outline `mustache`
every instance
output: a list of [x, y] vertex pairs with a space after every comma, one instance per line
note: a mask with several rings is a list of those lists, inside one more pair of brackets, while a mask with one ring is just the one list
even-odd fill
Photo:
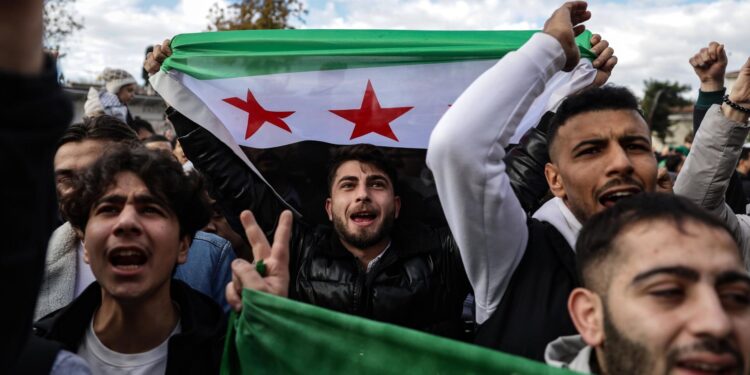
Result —
[[596, 195], [597, 197], [609, 189], [617, 187], [623, 185], [629, 185], [636, 186], [642, 191], [646, 190], [643, 183], [637, 180], [630, 176], [624, 176], [622, 177], [615, 178], [606, 182], [603, 186], [596, 190]]
[[691, 345], [676, 348], [667, 354], [667, 360], [668, 368], [674, 368], [679, 359], [691, 353], [700, 352], [708, 352], [714, 354], [729, 354], [736, 360], [739, 372], [745, 367], [743, 358], [739, 351], [733, 347], [731, 343], [725, 339], [708, 337]]

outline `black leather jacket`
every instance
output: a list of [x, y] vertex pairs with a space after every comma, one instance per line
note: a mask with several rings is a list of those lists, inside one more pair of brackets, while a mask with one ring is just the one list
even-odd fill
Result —
[[[290, 250], [290, 298], [350, 314], [452, 337], [460, 338], [463, 324], [460, 319], [464, 301], [470, 289], [457, 246], [447, 228], [435, 229], [422, 224], [397, 221], [391, 234], [391, 245], [372, 271], [366, 272], [357, 259], [343, 247], [335, 231], [327, 225], [311, 226], [296, 218], [293, 228]], [[227, 216], [235, 219], [243, 209], [251, 209], [260, 225], [270, 236], [284, 205], [257, 176], [217, 138], [176, 111], [168, 110], [169, 119], [174, 125], [184, 152], [198, 170], [210, 179]]]

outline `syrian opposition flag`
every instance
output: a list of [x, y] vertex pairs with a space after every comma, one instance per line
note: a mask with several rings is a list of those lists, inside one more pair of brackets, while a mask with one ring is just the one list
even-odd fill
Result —
[[393, 325], [378, 322], [251, 290], [245, 289], [243, 293], [243, 307], [239, 315], [233, 312], [230, 319], [220, 374], [274, 374], [302, 375], [311, 373], [376, 375], [426, 374], [565, 375], [573, 372], [551, 367], [535, 361]]
[[[506, 54], [521, 47], [536, 31], [421, 31], [367, 30], [254, 30], [184, 34], [174, 37], [171, 44], [173, 55], [163, 63], [162, 70], [151, 78], [152, 87], [171, 105], [192, 120], [206, 128], [232, 148], [243, 160], [248, 161], [237, 145], [255, 148], [270, 148], [310, 140], [342, 145], [364, 143], [390, 147], [426, 149], [431, 131], [443, 114], [469, 84]], [[538, 121], [542, 114], [567, 94], [587, 86], [593, 81], [595, 70], [583, 62], [574, 73], [560, 73], [549, 82], [545, 93], [535, 103], [517, 132], [519, 136]], [[588, 50], [590, 33], [586, 32], [577, 38], [583, 57], [590, 58], [594, 55]], [[513, 90], [518, 88], [498, 86], [498, 90]]]

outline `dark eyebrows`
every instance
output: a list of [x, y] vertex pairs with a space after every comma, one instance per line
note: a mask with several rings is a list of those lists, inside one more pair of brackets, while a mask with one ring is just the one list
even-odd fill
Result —
[[375, 175], [371, 175], [367, 176], [367, 182], [380, 181], [382, 181], [386, 183], [387, 185], [389, 182], [389, 180], [383, 175], [377, 174], [373, 174]]
[[593, 138], [595, 139], [590, 139], [584, 140], [575, 145], [571, 151], [574, 152], [583, 147], [591, 145], [592, 146], [601, 146], [606, 145], [607, 141], [606, 139], [602, 138]]
[[663, 274], [666, 274], [675, 276], [692, 281], [698, 281], [700, 278], [700, 274], [696, 270], [689, 268], [681, 266], [673, 266], [669, 267], [661, 267], [642, 272], [636, 275], [632, 280], [631, 285], [639, 283], [651, 277]]
[[650, 144], [650, 140], [646, 137], [642, 135], [628, 135], [621, 137], [619, 140], [620, 143], [627, 143], [625, 144], [642, 141], [643, 142]]
[[355, 176], [349, 175], [345, 175], [338, 179], [336, 182], [337, 185], [344, 181], [350, 181], [354, 182], [358, 181], [358, 178]]
[[727, 284], [738, 282], [744, 283], [750, 286], [750, 277], [747, 273], [743, 272], [735, 271], [728, 271], [724, 272], [717, 276], [715, 284], [718, 287]]
[[[140, 205], [155, 204], [168, 211], [172, 211], [169, 207], [164, 200], [150, 194], [140, 194], [135, 196], [134, 201], [135, 203]], [[96, 201], [93, 207], [96, 207], [104, 203], [123, 205], [127, 200], [126, 196], [114, 194], [109, 194], [111, 195], [106, 195]]]
[[117, 204], [124, 204], [124, 202], [128, 199], [124, 196], [111, 194], [112, 195], [106, 195], [97, 200], [92, 207], [96, 207], [104, 203]]

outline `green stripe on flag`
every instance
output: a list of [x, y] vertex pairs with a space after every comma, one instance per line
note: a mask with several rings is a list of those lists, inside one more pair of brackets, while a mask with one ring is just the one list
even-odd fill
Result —
[[[410, 64], [441, 63], [458, 61], [498, 59], [523, 45], [536, 31], [422, 31], [380, 30], [245, 30], [234, 31], [181, 34], [174, 37], [170, 45], [174, 54], [161, 65], [164, 70], [176, 69], [198, 79], [230, 78], [280, 73], [390, 66]], [[589, 50], [591, 33], [587, 31], [576, 39], [583, 57], [592, 59], [596, 56]]]
[[522, 358], [396, 326], [348, 315], [287, 299], [247, 289], [243, 291], [243, 311], [238, 315], [233, 312], [230, 321], [221, 370], [222, 374], [439, 374], [542, 374], [555, 375], [572, 374], [572, 372]]

